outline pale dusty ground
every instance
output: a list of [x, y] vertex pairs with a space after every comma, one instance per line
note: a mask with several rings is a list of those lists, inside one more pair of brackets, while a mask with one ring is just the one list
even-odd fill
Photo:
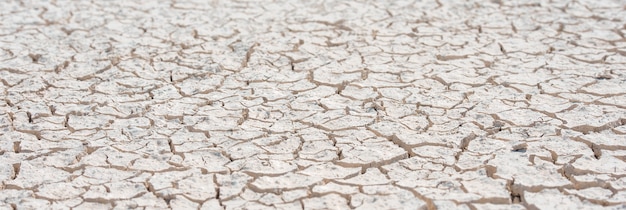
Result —
[[165, 208], [188, 209], [328, 209], [626, 209], [626, 1], [389, 1], [333, 1], [314, 3], [301, 2], [169, 1], [21, 1], [3, 0], [0, 9], [0, 209], [51, 209]]

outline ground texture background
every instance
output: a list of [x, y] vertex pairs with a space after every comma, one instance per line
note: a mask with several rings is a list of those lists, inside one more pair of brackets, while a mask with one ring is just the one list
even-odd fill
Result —
[[328, 1], [323, 2], [215, 1], [21, 1], [3, 0], [0, 5], [0, 208], [106, 209], [110, 208], [295, 209], [553, 209], [626, 209], [626, 1]]

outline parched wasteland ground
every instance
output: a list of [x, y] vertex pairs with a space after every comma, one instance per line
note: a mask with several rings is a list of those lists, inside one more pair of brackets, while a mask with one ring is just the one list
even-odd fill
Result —
[[626, 209], [626, 1], [617, 1], [323, 1], [143, 1], [4, 1], [0, 9], [0, 209], [138, 209], [275, 209]]

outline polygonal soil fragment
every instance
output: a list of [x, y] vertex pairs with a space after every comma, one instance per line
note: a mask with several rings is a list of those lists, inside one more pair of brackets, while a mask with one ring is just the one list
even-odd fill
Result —
[[299, 174], [290, 173], [275, 177], [270, 177], [266, 176], [260, 177], [253, 181], [249, 186], [259, 192], [271, 192], [287, 190], [302, 188], [306, 188], [314, 185], [319, 183], [323, 179], [320, 177], [316, 177], [305, 175]]

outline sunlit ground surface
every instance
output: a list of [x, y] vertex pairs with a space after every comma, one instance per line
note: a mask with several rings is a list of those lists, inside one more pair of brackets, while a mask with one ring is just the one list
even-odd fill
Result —
[[553, 209], [626, 208], [626, 1], [389, 1], [270, 2], [266, 1], [159, 1], [2, 1], [0, 7], [0, 209], [106, 209], [110, 208], [243, 209], [527, 209]]

